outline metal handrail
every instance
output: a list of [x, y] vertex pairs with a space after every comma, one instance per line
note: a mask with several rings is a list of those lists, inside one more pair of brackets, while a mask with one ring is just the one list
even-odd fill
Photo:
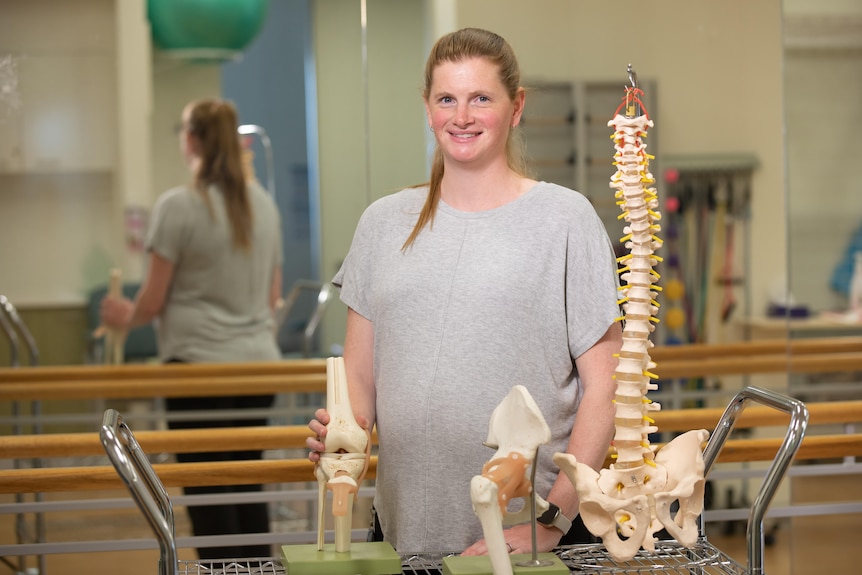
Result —
[[172, 505], [168, 494], [143, 451], [119, 413], [113, 409], [108, 409], [104, 414], [100, 434], [100, 439], [113, 466], [131, 493], [138, 507], [142, 511], [158, 540], [161, 552], [159, 575], [177, 575], [179, 571]]
[[[10, 350], [10, 366], [14, 368], [20, 367], [19, 350], [19, 339], [5, 311], [5, 305], [0, 305], [0, 328], [5, 334], [9, 342]], [[5, 296], [0, 295], [0, 302], [8, 301]]]
[[[14, 368], [21, 368], [19, 348], [19, 334], [26, 344], [30, 359], [29, 364], [32, 368], [39, 365], [39, 351], [34, 338], [12, 303], [5, 295], [0, 294], [0, 327], [6, 335], [10, 346], [10, 366]], [[11, 414], [14, 422], [12, 426], [14, 435], [22, 435], [24, 430], [21, 420], [21, 405], [19, 401], [12, 401], [11, 406]], [[32, 431], [37, 434], [42, 432], [41, 417], [41, 401], [30, 401], [30, 411], [35, 421], [32, 425]], [[34, 536], [36, 543], [45, 543], [45, 519], [42, 513], [36, 513], [34, 518], [35, 532]], [[27, 539], [27, 530], [25, 517], [23, 513], [16, 515], [16, 536], [19, 543]], [[44, 555], [39, 555], [37, 559], [40, 573], [45, 573], [46, 564]], [[31, 463], [34, 468], [42, 468], [42, 462], [40, 458], [31, 459]], [[43, 501], [43, 494], [35, 493], [34, 498], [37, 503]], [[20, 503], [24, 501], [24, 494], [16, 494], [16, 502]], [[21, 462], [16, 459], [13, 466], [19, 469]], [[19, 567], [24, 570], [24, 559], [22, 558]]]
[[2, 309], [17, 329], [26, 344], [30, 358], [29, 365], [34, 366], [39, 365], [39, 351], [35, 340], [31, 333], [19, 315], [15, 307], [6, 296], [0, 294], [0, 309]]
[[267, 176], [267, 190], [274, 199], [276, 199], [275, 178], [275, 174], [273, 156], [271, 141], [264, 128], [258, 125], [250, 124], [244, 124], [237, 127], [239, 135], [257, 135], [260, 139], [265, 153]]
[[[705, 467], [704, 473], [706, 477], [729, 436], [738, 417], [749, 402], [754, 401], [789, 414], [790, 420], [785, 437], [763, 480], [749, 514], [746, 534], [748, 554], [748, 563], [751, 575], [762, 575], [764, 571], [763, 548], [765, 544], [762, 523], [768, 507], [774, 496], [780, 483], [800, 446], [808, 425], [809, 413], [805, 404], [798, 400], [773, 391], [753, 386], [748, 386], [736, 394], [725, 410], [704, 450], [703, 456]], [[703, 524], [701, 520], [701, 535], [703, 535]]]

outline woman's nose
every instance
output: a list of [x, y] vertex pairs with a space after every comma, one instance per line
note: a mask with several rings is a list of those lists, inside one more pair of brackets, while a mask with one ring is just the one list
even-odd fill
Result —
[[459, 104], [456, 109], [455, 114], [455, 121], [456, 125], [463, 126], [470, 124], [472, 121], [472, 116], [471, 111], [469, 105], [463, 104]]

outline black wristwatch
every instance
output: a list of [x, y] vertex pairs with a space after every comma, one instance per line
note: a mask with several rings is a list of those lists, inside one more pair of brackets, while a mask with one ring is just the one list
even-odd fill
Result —
[[537, 522], [542, 525], [549, 528], [554, 527], [558, 528], [564, 534], [568, 533], [572, 526], [572, 521], [567, 518], [555, 504], [548, 502], [549, 508], [541, 516], [537, 517]]

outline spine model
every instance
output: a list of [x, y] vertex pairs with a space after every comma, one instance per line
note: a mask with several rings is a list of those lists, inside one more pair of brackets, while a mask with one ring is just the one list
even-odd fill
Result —
[[656, 300], [659, 276], [653, 268], [661, 259], [653, 252], [661, 247], [657, 191], [651, 185], [654, 179], [648, 168], [650, 159], [643, 141], [653, 123], [643, 109], [634, 73], [628, 68], [632, 83], [614, 117], [608, 124], [612, 128], [615, 147], [614, 164], [617, 169], [610, 182], [626, 223], [622, 240], [629, 253], [620, 258], [623, 341], [616, 370], [614, 464], [598, 473], [569, 454], [557, 453], [553, 459], [575, 486], [580, 500], [580, 512], [587, 528], [602, 540], [614, 561], [630, 561], [641, 548], [654, 552], [655, 533], [664, 528], [685, 547], [693, 547], [697, 538], [696, 518], [703, 509], [704, 469], [701, 445], [709, 436], [705, 430], [690, 431], [676, 438], [656, 453], [648, 436], [658, 430], [649, 414], [661, 408], [647, 398], [647, 392], [658, 387], [650, 381], [656, 377], [649, 351], [653, 345], [650, 340], [659, 306]]
[[[659, 305], [656, 301], [658, 287], [653, 284], [660, 278], [653, 268], [661, 259], [653, 253], [663, 244], [656, 234], [660, 230], [657, 193], [655, 189], [647, 187], [654, 179], [648, 169], [649, 159], [643, 139], [653, 123], [646, 114], [634, 116], [617, 114], [609, 124], [614, 130], [615, 153], [614, 158], [617, 169], [610, 182], [622, 212], [620, 218], [627, 222], [622, 240], [629, 253], [619, 258], [622, 284], [620, 290], [623, 297], [619, 301], [624, 311], [623, 342], [615, 375], [617, 386], [615, 401], [615, 432], [616, 468], [636, 470], [640, 473], [647, 473], [649, 466], [654, 466], [654, 455], [647, 436], [657, 430], [647, 412], [660, 410], [660, 405], [647, 399], [647, 392], [658, 388], [650, 380], [655, 376], [649, 371], [655, 367], [648, 350], [654, 345], [648, 338], [653, 331]], [[634, 106], [626, 105], [628, 111]]]

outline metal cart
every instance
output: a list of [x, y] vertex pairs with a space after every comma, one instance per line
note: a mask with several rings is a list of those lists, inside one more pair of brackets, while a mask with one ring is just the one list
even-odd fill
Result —
[[[764, 541], [762, 523], [767, 509], [801, 442], [808, 424], [808, 410], [802, 402], [766, 389], [751, 386], [740, 391], [731, 401], [723, 414], [704, 451], [705, 475], [709, 472], [740, 414], [748, 403], [754, 401], [790, 414], [790, 421], [784, 440], [767, 472], [749, 514], [747, 534], [748, 567], [741, 565], [710, 544], [706, 538], [701, 517], [699, 541], [691, 548], [686, 548], [673, 541], [656, 542], [655, 552], [640, 551], [630, 562], [618, 563], [610, 558], [602, 545], [578, 545], [558, 548], [554, 551], [573, 574], [645, 575], [658, 573], [676, 575], [764, 575], [763, 553]], [[173, 512], [168, 494], [131, 432], [117, 411], [110, 409], [105, 412], [100, 433], [101, 440], [112, 463], [155, 533], [160, 545], [161, 555], [158, 575], [288, 575], [280, 560], [272, 558], [187, 561], [177, 561]], [[403, 575], [441, 575], [443, 558], [453, 553], [421, 553], [401, 555]]]

